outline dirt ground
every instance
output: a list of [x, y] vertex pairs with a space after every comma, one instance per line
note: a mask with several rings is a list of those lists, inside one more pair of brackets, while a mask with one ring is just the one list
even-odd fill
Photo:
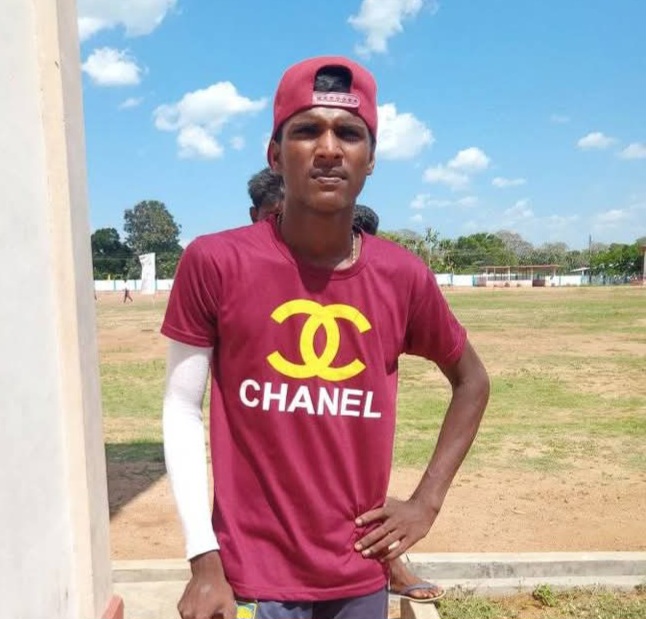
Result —
[[[555, 474], [543, 472], [488, 469], [461, 472], [455, 480], [442, 511], [429, 535], [411, 550], [419, 552], [617, 551], [646, 550], [644, 530], [646, 502], [646, 473], [622, 468], [605, 467], [580, 468]], [[112, 554], [114, 559], [178, 558], [184, 555], [182, 536], [162, 462], [108, 462], [108, 476], [111, 519]], [[141, 322], [133, 320], [130, 326], [122, 315], [117, 323], [109, 313], [104, 315], [98, 341], [103, 355], [108, 348], [113, 361], [159, 357], [165, 344], [159, 336], [157, 323], [149, 329], [141, 329]], [[641, 345], [628, 341], [611, 343], [601, 337], [590, 336], [577, 342], [580, 353], [601, 353], [605, 348], [622, 346], [628, 354], [642, 352]], [[392, 473], [390, 495], [404, 498], [409, 495], [419, 479], [422, 470], [398, 469]], [[505, 351], [507, 359], [517, 356], [525, 363], [523, 342], [520, 338]], [[485, 351], [496, 344], [494, 335], [476, 334], [477, 349]], [[121, 347], [131, 338], [133, 329], [139, 334], [137, 350]], [[119, 304], [120, 297], [116, 295], [99, 300], [113, 308]], [[596, 377], [579, 374], [578, 378], [593, 385]], [[496, 371], [496, 361], [488, 367]]]
[[[442, 511], [428, 537], [418, 543], [412, 550], [418, 552], [510, 552], [533, 551], [645, 551], [644, 518], [646, 474], [589, 470], [568, 474], [567, 478], [556, 479], [544, 474], [495, 471], [489, 474], [473, 473], [458, 476], [447, 498]], [[112, 517], [111, 523], [112, 553], [115, 559], [176, 558], [183, 556], [183, 541], [168, 483], [161, 464], [116, 463], [109, 466], [109, 486]], [[404, 497], [414, 488], [421, 471], [405, 469], [393, 471], [390, 495]], [[124, 499], [136, 493], [136, 485], [146, 489], [125, 504]]]

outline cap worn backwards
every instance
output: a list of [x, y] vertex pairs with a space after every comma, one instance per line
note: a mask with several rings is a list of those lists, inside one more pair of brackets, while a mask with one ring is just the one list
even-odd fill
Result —
[[[344, 108], [362, 118], [375, 139], [377, 134], [376, 82], [370, 72], [360, 65], [344, 57], [336, 56], [324, 56], [305, 60], [289, 67], [282, 77], [277, 89], [274, 101], [274, 119], [271, 139], [287, 119], [298, 113], [313, 107], [322, 106]], [[327, 67], [342, 67], [349, 71], [351, 78], [349, 92], [318, 92], [313, 89], [317, 74], [320, 70]]]

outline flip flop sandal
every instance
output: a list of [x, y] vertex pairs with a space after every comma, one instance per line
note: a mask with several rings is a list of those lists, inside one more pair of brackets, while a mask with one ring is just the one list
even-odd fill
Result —
[[[417, 603], [429, 603], [434, 602], [444, 597], [445, 591], [440, 587], [432, 583], [424, 582], [406, 587], [400, 591], [396, 591], [389, 589], [390, 594], [404, 598]], [[432, 589], [440, 589], [440, 593], [433, 597], [421, 598], [415, 597], [410, 595], [413, 591], [428, 590]]]

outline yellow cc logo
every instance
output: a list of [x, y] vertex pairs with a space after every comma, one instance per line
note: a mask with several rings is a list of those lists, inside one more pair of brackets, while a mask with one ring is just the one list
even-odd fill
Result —
[[[348, 305], [340, 304], [333, 304], [325, 306], [311, 300], [298, 299], [287, 302], [275, 309], [271, 316], [273, 320], [280, 324], [290, 317], [297, 314], [305, 314], [309, 316], [302, 329], [299, 345], [303, 364], [296, 364], [286, 360], [277, 350], [266, 357], [271, 366], [283, 375], [293, 378], [302, 379], [316, 377], [331, 381], [340, 381], [356, 376], [365, 369], [365, 365], [357, 359], [341, 367], [330, 367], [339, 350], [340, 334], [337, 319], [345, 319], [354, 324], [359, 332], [363, 333], [371, 329], [370, 323], [360, 311]], [[326, 335], [325, 348], [319, 356], [314, 349], [314, 341], [317, 330], [322, 327]]]

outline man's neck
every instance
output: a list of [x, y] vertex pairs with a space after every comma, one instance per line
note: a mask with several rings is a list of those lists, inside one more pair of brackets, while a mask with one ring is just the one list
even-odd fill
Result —
[[311, 211], [297, 211], [286, 208], [277, 221], [279, 232], [287, 246], [303, 261], [317, 267], [333, 269], [343, 269], [348, 268], [357, 260], [360, 250], [360, 235], [354, 235], [352, 228], [353, 212], [351, 208], [336, 213], [328, 214]]

